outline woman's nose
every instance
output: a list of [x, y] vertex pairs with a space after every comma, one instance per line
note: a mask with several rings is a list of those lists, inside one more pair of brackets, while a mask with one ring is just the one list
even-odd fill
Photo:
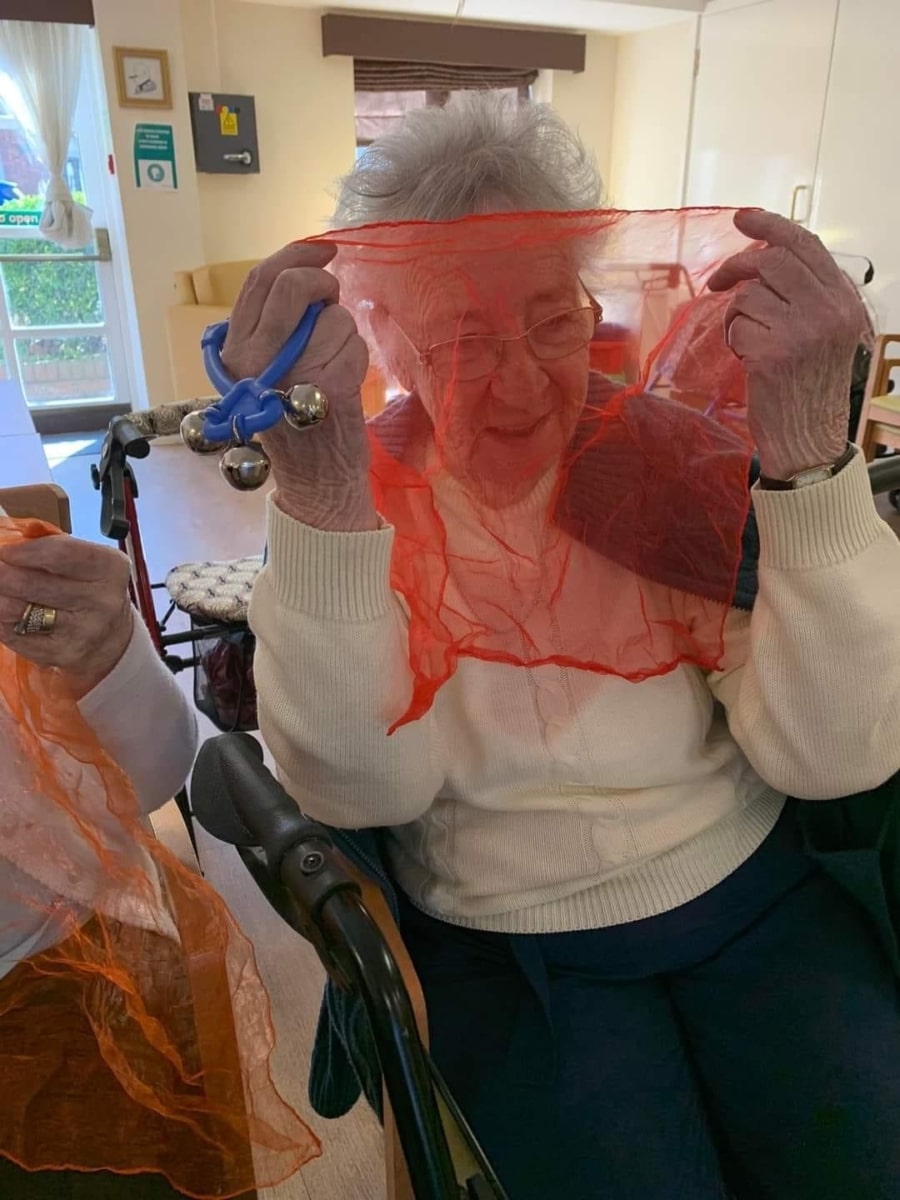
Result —
[[546, 377], [541, 365], [533, 354], [526, 338], [501, 342], [500, 358], [491, 380], [491, 393], [499, 400], [523, 409], [530, 407], [535, 397], [536, 391], [540, 391]]

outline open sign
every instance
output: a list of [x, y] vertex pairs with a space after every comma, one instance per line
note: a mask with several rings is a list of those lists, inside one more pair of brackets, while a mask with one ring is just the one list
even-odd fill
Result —
[[0, 209], [0, 227], [22, 227], [35, 228], [39, 226], [41, 217], [41, 213], [36, 211], [15, 211], [5, 212]]

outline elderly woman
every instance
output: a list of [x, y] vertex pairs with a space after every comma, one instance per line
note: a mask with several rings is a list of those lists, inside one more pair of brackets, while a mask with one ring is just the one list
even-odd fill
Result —
[[[63, 534], [0, 544], [0, 643], [38, 666], [58, 669], [66, 678], [81, 713], [106, 752], [129, 775], [144, 813], [150, 813], [171, 798], [186, 780], [196, 749], [196, 719], [190, 706], [156, 652], [145, 627], [135, 616], [128, 592], [129, 563], [120, 552]], [[52, 919], [29, 903], [23, 880], [7, 877], [14, 868], [0, 860], [0, 977], [22, 960], [51, 946], [61, 934]], [[0, 780], [4, 754], [0, 746]]]
[[[748, 371], [749, 418], [763, 477], [752, 493], [761, 544], [756, 607], [727, 614], [723, 657], [714, 671], [684, 661], [639, 681], [544, 662], [526, 666], [487, 655], [463, 657], [426, 712], [385, 735], [411, 705], [410, 603], [391, 589], [392, 529], [375, 509], [360, 392], [367, 352], [328, 268], [335, 249], [318, 243], [289, 246], [253, 272], [234, 311], [224, 358], [235, 379], [260, 373], [315, 299], [327, 303], [310, 345], [288, 382], [316, 382], [331, 400], [330, 419], [302, 436], [284, 426], [267, 438], [277, 486], [269, 512], [269, 556], [252, 598], [261, 725], [286, 786], [306, 813], [340, 828], [390, 826], [391, 869], [402, 892], [402, 930], [427, 995], [433, 1053], [513, 1200], [712, 1200], [727, 1193], [781, 1200], [882, 1200], [900, 1196], [900, 1012], [895, 981], [865, 915], [803, 855], [793, 801], [832, 799], [879, 785], [900, 769], [900, 547], [874, 511], [862, 455], [846, 444], [849, 369], [863, 321], [858, 301], [815, 236], [777, 216], [743, 212], [737, 227], [756, 243], [731, 258], [709, 279], [711, 290], [730, 294], [727, 340]], [[532, 503], [536, 438], [548, 456], [562, 456], [587, 394], [589, 332], [561, 358], [530, 334], [535, 324], [587, 306], [573, 275], [552, 282], [525, 257], [509, 263], [501, 329], [451, 280], [424, 298], [412, 273], [392, 309], [371, 315], [380, 355], [410, 394], [387, 410], [423, 413], [425, 461], [444, 434], [445, 489], [434, 496], [448, 534], [451, 587], [463, 561], [454, 555], [465, 497], [495, 482], [511, 504]], [[505, 109], [481, 98], [419, 114], [369, 149], [344, 181], [334, 224], [454, 220], [468, 214], [595, 209], [600, 185], [578, 140], [544, 108]], [[463, 407], [448, 412], [437, 349], [454, 342]], [[474, 336], [496, 365], [488, 383], [467, 383]], [[551, 738], [539, 703], [548, 693], [571, 701]]]

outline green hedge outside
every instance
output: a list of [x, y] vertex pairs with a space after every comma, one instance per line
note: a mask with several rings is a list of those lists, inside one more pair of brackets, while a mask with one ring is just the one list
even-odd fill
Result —
[[[63, 325], [100, 323], [104, 319], [94, 263], [62, 262], [48, 263], [2, 263], [2, 274], [9, 310], [16, 326], [26, 328]], [[48, 339], [46, 359], [81, 359], [103, 353], [103, 338], [86, 336], [70, 340]], [[49, 259], [60, 250], [42, 238], [3, 238], [0, 228], [0, 241], [6, 254], [43, 254]], [[0, 211], [42, 210], [42, 197], [26, 196], [0, 206]], [[27, 358], [32, 362], [41, 360], [39, 346], [31, 344]], [[76, 195], [75, 199], [82, 203], [85, 197]]]

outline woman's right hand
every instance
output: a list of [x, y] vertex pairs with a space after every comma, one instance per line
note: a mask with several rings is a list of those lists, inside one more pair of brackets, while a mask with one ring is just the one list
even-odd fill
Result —
[[368, 368], [368, 352], [350, 313], [339, 305], [339, 286], [336, 277], [324, 269], [337, 252], [335, 246], [324, 243], [295, 243], [267, 259], [251, 271], [234, 306], [222, 355], [223, 364], [235, 380], [257, 376], [276, 357], [310, 304], [320, 299], [327, 305], [319, 317], [305, 353], [278, 386], [284, 389], [298, 383], [311, 383], [320, 388], [329, 401], [329, 415], [320, 425], [301, 432], [281, 421], [261, 439], [271, 460], [279, 508], [305, 524], [327, 531], [360, 531], [379, 527], [368, 477], [369, 453], [360, 390]]
[[[134, 613], [129, 594], [130, 569], [128, 559], [114, 548], [86, 542], [62, 533], [51, 536], [13, 541], [0, 547], [0, 643], [41, 667], [58, 669], [65, 674], [77, 700], [83, 698], [114, 669], [132, 640]], [[51, 609], [57, 614], [52, 632], [21, 635], [15, 629], [29, 603]]]

